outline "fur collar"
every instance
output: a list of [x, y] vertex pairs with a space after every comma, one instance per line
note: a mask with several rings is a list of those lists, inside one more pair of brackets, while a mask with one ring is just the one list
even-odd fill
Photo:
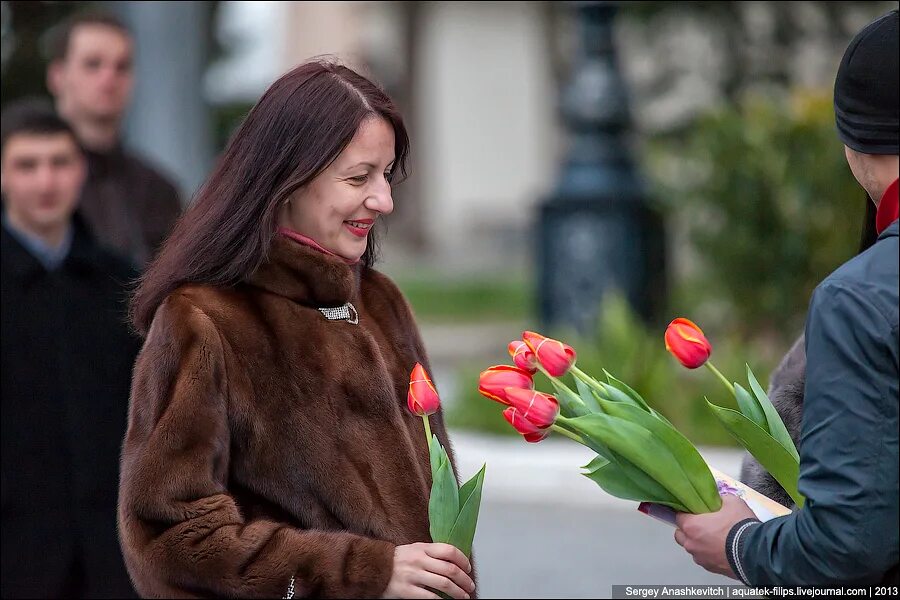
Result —
[[348, 265], [340, 257], [327, 255], [308, 246], [303, 245], [283, 235], [276, 235], [270, 248], [267, 259], [248, 279], [249, 284], [301, 304], [317, 307], [336, 306], [342, 305], [358, 295], [361, 273], [364, 267], [360, 264]]

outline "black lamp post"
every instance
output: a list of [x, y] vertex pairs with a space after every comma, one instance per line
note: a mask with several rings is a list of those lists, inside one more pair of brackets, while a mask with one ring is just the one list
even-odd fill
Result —
[[585, 1], [569, 3], [576, 11], [581, 33], [581, 45], [570, 80], [562, 94], [562, 114], [568, 133], [569, 145], [556, 188], [539, 206], [539, 297], [542, 326], [546, 328], [570, 328], [582, 334], [592, 335], [597, 332], [597, 319], [601, 301], [606, 293], [615, 289], [622, 293], [639, 315], [649, 322], [654, 319], [664, 297], [664, 237], [660, 218], [646, 204], [644, 187], [636, 172], [625, 135], [630, 121], [625, 85], [616, 63], [612, 26], [616, 5], [611, 2]]

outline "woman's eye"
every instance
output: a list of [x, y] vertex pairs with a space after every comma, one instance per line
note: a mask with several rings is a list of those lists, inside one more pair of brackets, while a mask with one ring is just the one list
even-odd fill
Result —
[[360, 175], [362, 176], [358, 176], [349, 178], [349, 182], [350, 181], [356, 184], [361, 184], [365, 183], [367, 179], [367, 175]]

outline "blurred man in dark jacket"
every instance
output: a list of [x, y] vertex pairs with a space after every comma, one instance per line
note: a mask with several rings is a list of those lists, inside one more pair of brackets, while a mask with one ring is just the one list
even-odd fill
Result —
[[72, 129], [54, 114], [52, 107], [25, 101], [8, 107], [2, 114], [2, 198], [0, 318], [2, 325], [0, 383], [2, 442], [2, 543], [0, 583], [3, 598], [129, 597], [134, 595], [120, 554], [116, 526], [116, 515], [119, 455], [125, 430], [131, 371], [140, 343], [126, 327], [126, 284], [137, 274], [127, 262], [100, 248], [74, 214], [85, 173], [85, 160]]
[[873, 246], [836, 270], [817, 287], [810, 305], [805, 334], [807, 366], [799, 453], [801, 458], [799, 488], [807, 500], [802, 510], [761, 524], [743, 501], [733, 496], [725, 497], [721, 511], [704, 515], [679, 514], [675, 539], [705, 568], [757, 586], [898, 584], [900, 552], [898, 437], [898, 381], [900, 377], [900, 335], [898, 331], [898, 304], [900, 297], [900, 246], [898, 242], [898, 170], [900, 163], [900, 69], [898, 65], [898, 13], [896, 9], [860, 31], [846, 50], [835, 81], [835, 109], [837, 126], [852, 173], [877, 206], [876, 227], [880, 236]]
[[64, 24], [53, 39], [47, 78], [48, 88], [56, 99], [57, 111], [74, 129], [84, 147], [88, 163], [88, 174], [79, 210], [100, 242], [127, 256], [140, 268], [147, 263], [168, 233], [180, 213], [181, 207], [175, 187], [162, 175], [122, 146], [121, 130], [133, 87], [133, 45], [130, 33], [121, 21], [110, 15], [95, 14], [79, 16]]

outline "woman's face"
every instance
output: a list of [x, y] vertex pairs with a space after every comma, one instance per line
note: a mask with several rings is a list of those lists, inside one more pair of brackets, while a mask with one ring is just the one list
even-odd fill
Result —
[[390, 214], [393, 208], [390, 184], [388, 180], [394, 161], [395, 138], [392, 126], [381, 117], [370, 117], [363, 121], [351, 141], [334, 162], [308, 184], [294, 192], [287, 203], [283, 204], [278, 219], [279, 224], [311, 238], [324, 248], [348, 260], [359, 260], [366, 250], [369, 233], [379, 216]]

